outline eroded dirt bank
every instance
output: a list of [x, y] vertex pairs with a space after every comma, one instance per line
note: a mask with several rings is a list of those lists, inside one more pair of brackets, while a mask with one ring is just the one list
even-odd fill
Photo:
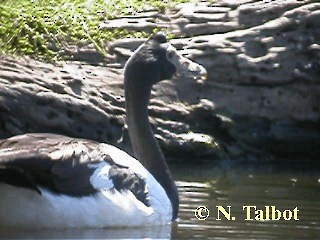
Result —
[[[168, 155], [188, 156], [191, 161], [200, 157], [241, 159], [282, 157], [315, 158], [320, 154], [320, 28], [320, 4], [315, 1], [226, 1], [220, 0], [211, 4], [205, 1], [196, 6], [184, 4], [166, 13], [160, 13], [151, 10], [135, 16], [125, 17], [102, 23], [101, 28], [126, 28], [134, 31], [138, 29], [150, 30], [154, 27], [167, 25], [178, 37], [171, 41], [183, 54], [205, 66], [208, 71], [208, 80], [203, 82], [184, 79], [163, 82], [154, 88], [150, 108], [151, 120], [156, 134]], [[28, 132], [55, 132], [77, 137], [89, 138], [118, 145], [130, 151], [126, 131], [123, 127], [125, 114], [123, 93], [122, 72], [123, 65], [130, 54], [142, 41], [138, 39], [124, 39], [109, 43], [108, 56], [105, 60], [89, 47], [80, 49], [73, 53], [75, 61], [54, 65], [25, 58], [19, 59], [1, 55], [0, 64], [0, 138]]]

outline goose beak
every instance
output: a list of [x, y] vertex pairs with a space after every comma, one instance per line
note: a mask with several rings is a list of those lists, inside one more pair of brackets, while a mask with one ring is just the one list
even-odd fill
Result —
[[195, 80], [200, 80], [202, 81], [207, 79], [207, 72], [205, 68], [201, 65], [190, 60], [182, 56], [180, 56], [179, 60], [179, 64], [176, 64], [177, 70], [177, 74], [178, 76], [191, 78]]
[[205, 68], [199, 64], [194, 62], [183, 56], [170, 44], [166, 43], [162, 45], [167, 49], [168, 54], [167, 55], [168, 60], [172, 62], [175, 65], [176, 69], [176, 75], [179, 77], [191, 78], [195, 80], [198, 80], [202, 81], [206, 79], [207, 77], [207, 72]]
[[201, 65], [194, 62], [192, 62], [194, 65], [191, 71], [192, 75], [193, 75], [193, 79], [198, 80], [198, 79], [201, 80], [206, 80], [207, 78], [207, 72], [205, 68]]

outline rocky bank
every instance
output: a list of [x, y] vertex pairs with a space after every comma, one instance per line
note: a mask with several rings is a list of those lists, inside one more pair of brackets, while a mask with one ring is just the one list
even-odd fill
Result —
[[[150, 31], [157, 27], [165, 28], [176, 36], [171, 42], [182, 53], [191, 59], [205, 66], [208, 72], [208, 79], [204, 81], [195, 81], [191, 79], [177, 79], [173, 81], [164, 81], [153, 88], [150, 110], [151, 121], [155, 132], [167, 156], [177, 157], [184, 161], [197, 161], [201, 159], [264, 160], [271, 160], [279, 157], [291, 159], [316, 159], [320, 153], [320, 6], [317, 1], [297, 0], [273, 1], [248, 1], [218, 0], [214, 1], [202, 1], [196, 5], [190, 4], [182, 4], [164, 13], [150, 9], [132, 16], [124, 16], [101, 23], [101, 30], [119, 28], [135, 31], [139, 30]], [[108, 55], [106, 59], [90, 47], [78, 49], [72, 53], [74, 61], [61, 63], [57, 65], [36, 61], [28, 58], [19, 59], [1, 55], [0, 65], [0, 137], [3, 138], [27, 132], [54, 132], [76, 137], [89, 138], [114, 144], [130, 152], [130, 148], [124, 121], [125, 114], [123, 93], [122, 68], [129, 55], [144, 41], [140, 39], [120, 39], [108, 44]]]

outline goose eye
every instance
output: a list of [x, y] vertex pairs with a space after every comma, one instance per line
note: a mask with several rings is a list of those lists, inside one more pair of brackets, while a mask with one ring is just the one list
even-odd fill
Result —
[[173, 51], [169, 51], [167, 54], [167, 58], [170, 59], [172, 59], [174, 56], [174, 52]]
[[188, 61], [182, 63], [185, 68], [189, 68], [190, 64], [190, 62], [186, 62]]

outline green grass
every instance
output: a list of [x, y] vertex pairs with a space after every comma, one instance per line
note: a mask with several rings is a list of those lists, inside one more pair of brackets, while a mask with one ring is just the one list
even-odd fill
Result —
[[126, 0], [0, 0], [0, 52], [21, 55], [32, 55], [33, 57], [52, 61], [60, 59], [67, 58], [66, 49], [70, 46], [75, 45], [79, 46], [93, 43], [100, 53], [105, 54], [104, 49], [104, 44], [108, 41], [126, 36], [145, 37], [150, 33], [142, 32], [130, 32], [118, 29], [106, 31], [102, 31], [99, 28], [100, 23], [107, 19], [111, 19], [123, 15], [134, 14], [142, 10], [147, 6], [151, 6], [163, 11], [167, 8], [179, 3], [187, 1], [182, 0], [168, 1], [154, 0], [150, 1], [138, 0], [124, 1]]

